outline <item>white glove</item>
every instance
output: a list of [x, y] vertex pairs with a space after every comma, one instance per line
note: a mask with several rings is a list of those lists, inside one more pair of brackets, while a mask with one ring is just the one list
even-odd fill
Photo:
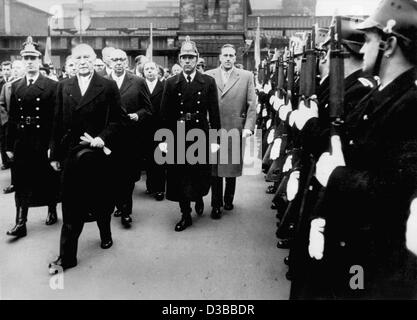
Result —
[[168, 151], [167, 147], [168, 147], [167, 143], [160, 143], [158, 146], [161, 152], [166, 153], [167, 155]]
[[288, 201], [291, 202], [293, 201], [298, 193], [299, 189], [299, 185], [300, 173], [299, 171], [295, 171], [291, 173], [291, 174], [287, 184], [287, 191], [286, 189], [287, 197]]
[[111, 150], [106, 147], [104, 141], [99, 137], [94, 138], [87, 133], [85, 133], [83, 134], [85, 135], [80, 137], [81, 141], [80, 144], [85, 144], [89, 145], [94, 148], [98, 148], [103, 149], [103, 151], [107, 156], [111, 154], [112, 152]]
[[275, 139], [273, 146], [271, 150], [271, 157], [270, 155], [271, 160], [275, 160], [279, 158], [281, 149], [282, 141], [282, 139], [280, 138], [276, 138], [278, 139]]
[[258, 104], [257, 107], [257, 113], [258, 115], [261, 111], [261, 104]]
[[61, 167], [59, 162], [55, 161], [51, 161], [53, 162], [50, 162], [50, 164], [53, 169], [53, 170], [58, 172], [61, 171]]
[[270, 144], [274, 141], [275, 130], [273, 128], [269, 133], [267, 139], [268, 146]]
[[289, 126], [293, 127], [295, 123], [295, 121], [297, 117], [299, 111], [298, 110], [294, 110], [293, 113], [292, 111], [289, 117]]
[[407, 249], [411, 251], [413, 254], [417, 255], [417, 199], [414, 199], [411, 204], [410, 209], [410, 214], [407, 222], [406, 239], [406, 243]]
[[292, 106], [290, 102], [287, 104], [285, 104], [280, 107], [278, 113], [279, 111], [279, 118], [283, 121], [285, 121], [286, 120], [288, 115], [292, 110]]
[[14, 157], [14, 153], [10, 151], [6, 151], [7, 156], [11, 161]]
[[270, 128], [272, 123], [272, 119], [269, 119], [266, 124], [266, 129], [269, 129]]
[[310, 100], [310, 108], [307, 107], [304, 101], [300, 102], [298, 111], [296, 114], [295, 121], [296, 127], [300, 130], [302, 130], [307, 122], [311, 119], [314, 118], [318, 118], [318, 106], [315, 100]]
[[137, 122], [139, 119], [138, 115], [135, 113], [131, 113], [133, 114], [128, 114], [128, 115], [130, 119], [131, 120]]
[[220, 145], [218, 144], [212, 143], [211, 146], [211, 151], [212, 153], [216, 153], [220, 148]]
[[292, 166], [293, 156], [291, 155], [289, 156], [288, 156], [285, 163], [284, 164], [283, 169], [283, 173], [289, 172], [292, 168]]
[[269, 93], [272, 89], [272, 87], [269, 81], [266, 85], [265, 83], [265, 85], [263, 89], [264, 89], [265, 93]]
[[[275, 111], [278, 111], [282, 106], [286, 105], [285, 100], [284, 98], [280, 99], [278, 96], [274, 103], [273, 107]], [[292, 105], [290, 100], [287, 105], [292, 111]]]
[[264, 108], [262, 112], [262, 117], [267, 117], [268, 115], [267, 110]]
[[334, 136], [331, 138], [332, 154], [328, 153], [324, 153], [320, 158], [316, 165], [316, 173], [315, 175], [317, 179], [323, 187], [327, 187], [328, 181], [330, 177], [334, 170], [338, 167], [342, 167], [346, 166], [342, 149], [340, 137], [338, 136]]
[[275, 95], [272, 95], [269, 101], [270, 105], [273, 105], [277, 99], [276, 93]]
[[243, 129], [242, 133], [242, 137], [245, 138], [251, 137], [253, 134], [251, 130], [247, 129]]
[[310, 234], [309, 239], [309, 245], [308, 249], [310, 257], [317, 260], [322, 260], [324, 255], [324, 242], [325, 244], [324, 232], [326, 224], [326, 221], [323, 219], [316, 219], [311, 222]]

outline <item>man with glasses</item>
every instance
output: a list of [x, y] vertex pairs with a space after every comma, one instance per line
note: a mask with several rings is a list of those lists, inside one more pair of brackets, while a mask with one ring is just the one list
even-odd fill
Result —
[[11, 89], [9, 119], [7, 126], [7, 153], [9, 158], [13, 160], [13, 182], [15, 189], [16, 217], [16, 225], [6, 234], [17, 238], [26, 236], [27, 232], [26, 225], [29, 207], [35, 207], [48, 206], [48, 216], [45, 224], [50, 225], [57, 223], [56, 205], [58, 200], [59, 180], [59, 175], [49, 166], [48, 151], [51, 134], [56, 97], [57, 82], [41, 75], [39, 70], [41, 65], [41, 54], [35, 42], [29, 36], [21, 53], [26, 73], [25, 77], [13, 83]]
[[132, 220], [132, 195], [136, 182], [140, 179], [141, 171], [140, 165], [145, 154], [145, 146], [147, 133], [145, 125], [150, 119], [152, 111], [152, 107], [145, 81], [145, 80], [134, 75], [126, 71], [127, 61], [127, 56], [125, 52], [116, 48], [111, 54], [110, 58], [112, 70], [112, 74], [107, 78], [115, 81], [120, 92], [122, 107], [130, 119], [125, 136], [123, 149], [115, 159], [116, 165], [119, 169], [119, 173], [116, 184], [116, 208], [115, 217], [121, 217], [122, 226], [130, 227]]
[[49, 272], [53, 274], [77, 265], [77, 253], [78, 239], [81, 233], [85, 222], [90, 222], [96, 220], [100, 231], [101, 249], [109, 249], [113, 244], [110, 225], [111, 217], [114, 207], [114, 177], [117, 172], [111, 158], [121, 147], [120, 134], [125, 122], [122, 108], [120, 95], [116, 82], [104, 78], [96, 74], [94, 70], [94, 63], [96, 55], [93, 49], [87, 44], [81, 44], [72, 49], [72, 56], [76, 64], [77, 76], [59, 83], [50, 154], [51, 166], [56, 170], [62, 170], [62, 201], [63, 223], [60, 244], [60, 254], [57, 260], [49, 264]]

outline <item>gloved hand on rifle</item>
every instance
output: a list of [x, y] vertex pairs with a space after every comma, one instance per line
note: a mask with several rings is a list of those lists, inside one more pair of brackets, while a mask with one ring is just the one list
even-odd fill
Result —
[[282, 139], [280, 138], [276, 138], [278, 139], [275, 139], [273, 146], [271, 150], [271, 155], [270, 157], [273, 161], [279, 158], [281, 149], [282, 141]]
[[324, 249], [325, 239], [324, 234], [326, 223], [324, 219], [319, 218], [312, 221], [311, 224], [309, 240], [309, 245], [308, 249], [310, 257], [316, 260], [322, 260], [324, 256]]
[[316, 165], [316, 173], [315, 175], [317, 179], [323, 187], [327, 187], [328, 182], [331, 175], [336, 168], [346, 166], [345, 160], [343, 154], [341, 141], [339, 136], [332, 136], [331, 141], [332, 152], [331, 154], [327, 152], [322, 155]]
[[267, 139], [267, 141], [268, 145], [274, 142], [275, 131], [273, 128], [269, 133]]
[[286, 189], [287, 197], [288, 201], [291, 202], [295, 199], [297, 195], [299, 190], [299, 185], [300, 173], [299, 171], [295, 171], [290, 174], [290, 177], [287, 184], [287, 191]]
[[294, 113], [294, 121], [296, 126], [298, 130], [302, 131], [306, 123], [310, 120], [314, 118], [318, 118], [319, 117], [317, 96], [313, 95], [312, 97], [307, 100], [307, 103], [303, 100], [300, 102], [299, 107]]
[[289, 113], [291, 113], [293, 110], [292, 105], [290, 99], [287, 104], [284, 104], [280, 106], [278, 110], [279, 114], [279, 118], [283, 121], [286, 121]]
[[406, 237], [406, 243], [407, 249], [411, 251], [413, 254], [417, 255], [417, 199], [414, 199], [411, 204], [409, 217], [407, 222]]

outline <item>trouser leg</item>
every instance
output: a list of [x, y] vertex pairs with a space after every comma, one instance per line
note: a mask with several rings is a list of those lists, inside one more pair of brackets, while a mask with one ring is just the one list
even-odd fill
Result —
[[97, 218], [97, 223], [100, 233], [100, 237], [102, 241], [107, 241], [111, 239], [111, 214], [106, 213], [106, 214]]
[[212, 197], [211, 204], [213, 208], [218, 208], [223, 207], [223, 178], [221, 177], [212, 177], [211, 180], [211, 185]]
[[69, 223], [64, 223], [62, 227], [61, 233], [60, 244], [60, 256], [64, 262], [70, 264], [77, 261], [77, 257], [78, 241], [80, 235], [83, 229], [84, 221], [80, 220]]
[[226, 182], [224, 198], [224, 202], [228, 204], [232, 204], [234, 199], [235, 192], [236, 186], [236, 178], [226, 178]]

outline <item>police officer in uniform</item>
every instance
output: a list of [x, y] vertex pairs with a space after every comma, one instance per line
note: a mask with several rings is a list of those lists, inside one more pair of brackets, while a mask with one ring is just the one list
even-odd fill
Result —
[[[185, 130], [185, 137], [191, 129], [198, 129], [203, 131], [208, 141], [209, 128], [214, 129], [220, 129], [219, 108], [216, 83], [213, 78], [197, 71], [196, 67], [199, 55], [196, 44], [187, 37], [181, 48], [179, 59], [183, 72], [173, 77], [169, 78], [166, 82], [161, 104], [161, 117], [165, 127], [170, 129], [177, 138], [177, 128]], [[196, 213], [202, 215], [204, 208], [204, 204], [202, 198], [208, 194], [210, 188], [211, 166], [208, 159], [211, 149], [206, 142], [206, 163], [191, 164], [187, 159], [182, 163], [177, 157], [177, 151], [184, 150], [183, 146], [179, 146], [174, 142], [160, 143], [160, 149], [175, 157], [175, 163], [167, 165], [167, 189], [166, 198], [172, 201], [179, 202], [182, 218], [175, 227], [175, 231], [180, 232], [192, 225], [191, 211], [191, 202], [196, 202]], [[192, 144], [187, 142], [185, 149]]]
[[7, 134], [7, 148], [9, 157], [13, 159], [13, 181], [15, 188], [16, 216], [16, 226], [6, 233], [10, 236], [23, 237], [27, 235], [26, 224], [29, 207], [48, 206], [48, 216], [45, 224], [51, 225], [57, 222], [56, 204], [58, 200], [59, 176], [49, 165], [48, 152], [51, 135], [56, 97], [57, 82], [41, 75], [39, 71], [41, 64], [41, 54], [38, 49], [38, 45], [34, 42], [29, 36], [21, 53], [26, 71], [26, 76], [12, 84], [11, 91], [9, 118]]
[[[316, 165], [316, 178], [326, 190], [322, 200], [316, 208], [315, 218], [311, 222], [309, 245], [309, 255], [318, 262], [320, 274], [325, 275], [312, 293], [318, 290], [333, 298], [378, 299], [415, 299], [417, 291], [416, 258], [406, 249], [405, 230], [411, 203], [417, 189], [417, 134], [415, 128], [417, 92], [416, 78], [417, 66], [417, 2], [410, 0], [384, 0], [372, 15], [357, 27], [366, 33], [366, 41], [361, 51], [364, 55], [364, 70], [372, 73], [380, 78], [380, 84], [349, 113], [338, 136], [332, 136], [331, 153], [324, 153]], [[351, 268], [356, 266], [360, 287], [355, 286]]]

